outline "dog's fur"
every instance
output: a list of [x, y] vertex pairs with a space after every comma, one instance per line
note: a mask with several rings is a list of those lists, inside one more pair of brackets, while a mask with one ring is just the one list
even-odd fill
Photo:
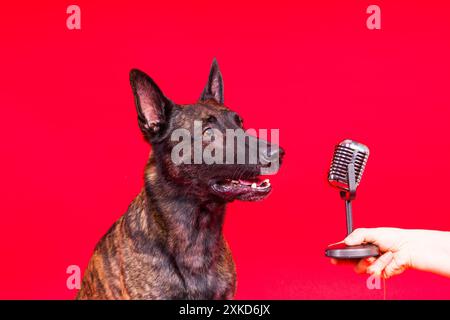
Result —
[[110, 229], [97, 245], [85, 273], [77, 299], [232, 299], [236, 288], [236, 273], [231, 253], [222, 233], [226, 203], [235, 200], [259, 200], [265, 197], [270, 190], [250, 193], [248, 185], [225, 189], [212, 188], [212, 184], [223, 179], [253, 179], [259, 175], [260, 164], [212, 165], [174, 165], [170, 156], [174, 143], [169, 137], [175, 128], [185, 128], [192, 132], [193, 120], [202, 120], [205, 125], [225, 132], [226, 128], [242, 128], [242, 121], [239, 116], [223, 105], [223, 80], [215, 59], [212, 65], [208, 82], [197, 104], [180, 106], [167, 99], [150, 77], [138, 70], [131, 70], [130, 79], [135, 99], [139, 125], [146, 139], [152, 146], [152, 152], [145, 170], [145, 186], [131, 204], [128, 210]]

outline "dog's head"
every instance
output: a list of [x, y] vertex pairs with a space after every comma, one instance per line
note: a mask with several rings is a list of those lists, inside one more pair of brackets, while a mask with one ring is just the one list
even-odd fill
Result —
[[197, 103], [186, 105], [178, 105], [169, 100], [150, 77], [138, 70], [131, 70], [130, 79], [135, 99], [139, 126], [146, 139], [152, 146], [152, 161], [168, 181], [185, 189], [195, 196], [206, 198], [216, 198], [223, 201], [243, 200], [252, 201], [263, 199], [271, 192], [270, 180], [261, 178], [261, 173], [277, 170], [285, 151], [275, 145], [244, 132], [242, 118], [223, 104], [223, 79], [216, 60], [214, 58], [208, 81]]

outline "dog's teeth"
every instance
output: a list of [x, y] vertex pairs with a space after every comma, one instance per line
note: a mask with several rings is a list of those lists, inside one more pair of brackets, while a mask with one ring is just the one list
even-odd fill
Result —
[[256, 187], [257, 189], [257, 184], [256, 183], [252, 183], [251, 188], [255, 189]]
[[270, 187], [270, 183], [269, 179], [265, 179], [260, 185], [260, 187], [265, 188], [266, 188]]

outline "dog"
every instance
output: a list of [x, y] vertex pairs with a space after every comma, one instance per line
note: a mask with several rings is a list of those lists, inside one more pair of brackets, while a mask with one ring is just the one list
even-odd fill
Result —
[[[240, 116], [224, 105], [222, 76], [217, 62], [214, 58], [207, 83], [197, 103], [188, 105], [178, 105], [169, 100], [151, 78], [141, 71], [134, 69], [130, 71], [130, 81], [135, 100], [139, 126], [146, 141], [151, 144], [151, 154], [145, 169], [143, 189], [130, 205], [127, 212], [118, 219], [98, 243], [85, 271], [77, 299], [233, 299], [236, 288], [236, 272], [230, 249], [223, 235], [222, 230], [227, 203], [236, 200], [256, 201], [264, 199], [272, 190], [267, 180], [261, 182], [260, 169], [271, 164], [271, 159], [281, 159], [285, 151], [267, 142], [266, 162], [250, 163], [248, 156], [242, 164], [175, 164], [171, 156], [176, 141], [172, 141], [171, 136], [176, 129], [183, 128], [192, 134], [194, 121], [201, 121], [203, 127], [202, 136], [211, 136], [211, 129], [223, 133], [228, 129], [243, 129], [243, 122]], [[253, 147], [247, 141], [244, 150], [249, 153]], [[202, 141], [202, 147], [214, 142]]]

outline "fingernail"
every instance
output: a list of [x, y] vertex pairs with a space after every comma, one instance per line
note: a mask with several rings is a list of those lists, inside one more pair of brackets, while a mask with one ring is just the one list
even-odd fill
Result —
[[373, 275], [378, 275], [379, 272], [380, 271], [372, 267], [368, 267], [367, 269], [367, 273]]

